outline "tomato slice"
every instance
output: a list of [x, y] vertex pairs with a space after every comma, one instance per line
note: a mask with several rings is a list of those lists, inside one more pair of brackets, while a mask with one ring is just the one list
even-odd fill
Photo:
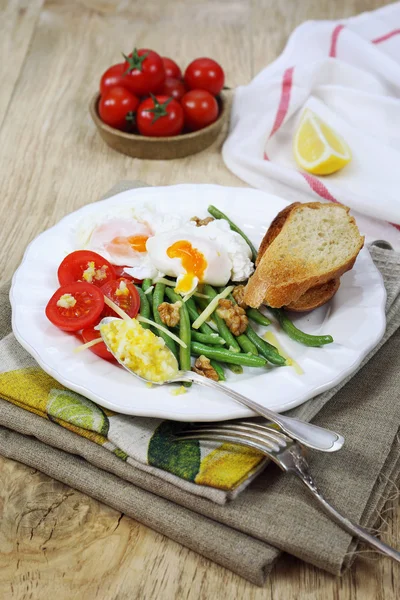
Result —
[[[132, 282], [125, 278], [120, 278], [116, 280], [110, 281], [101, 287], [101, 292], [119, 306], [129, 317], [134, 318], [138, 314], [140, 306], [140, 297], [135, 287]], [[105, 305], [103, 313], [103, 316], [118, 316], [111, 308]]]
[[84, 282], [75, 282], [61, 286], [50, 299], [46, 307], [45, 312], [48, 319], [56, 326], [65, 331], [74, 332], [88, 327], [96, 323], [102, 313], [104, 306], [104, 297], [99, 288], [91, 284]]
[[99, 287], [116, 278], [116, 274], [112, 265], [100, 255], [90, 250], [79, 250], [71, 253], [63, 259], [58, 270], [58, 278], [61, 286], [74, 282], [81, 281], [89, 283]]
[[117, 278], [122, 278], [126, 279], [135, 283], [142, 284], [143, 280], [140, 280], [133, 277], [127, 273], [124, 272], [124, 269], [130, 267], [118, 266], [114, 265], [113, 267]]
[[[95, 345], [89, 348], [89, 350], [99, 357], [105, 360], [118, 364], [118, 362], [110, 352], [104, 342], [100, 342]], [[89, 327], [82, 330], [81, 334], [82, 342], [86, 343], [90, 342], [95, 339], [101, 338], [100, 332], [93, 327]]]

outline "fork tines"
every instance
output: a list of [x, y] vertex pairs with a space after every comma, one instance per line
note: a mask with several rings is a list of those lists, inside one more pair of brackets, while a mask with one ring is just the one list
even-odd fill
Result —
[[252, 447], [262, 452], [273, 452], [277, 453], [284, 450], [294, 443], [293, 440], [270, 424], [262, 424], [249, 421], [238, 421], [240, 422], [207, 423], [196, 427], [184, 430], [176, 434], [178, 439], [182, 439], [220, 441], [245, 445]]

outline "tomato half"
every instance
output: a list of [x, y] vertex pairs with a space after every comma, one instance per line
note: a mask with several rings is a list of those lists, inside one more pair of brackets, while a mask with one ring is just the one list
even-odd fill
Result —
[[222, 68], [215, 60], [208, 58], [198, 58], [189, 64], [185, 72], [184, 79], [186, 84], [189, 89], [200, 89], [205, 90], [214, 95], [218, 95], [222, 89], [224, 85], [225, 76]]
[[101, 96], [98, 109], [101, 120], [111, 127], [121, 130], [132, 130], [135, 122], [135, 114], [140, 102], [138, 98], [130, 91], [124, 87], [113, 87]]
[[99, 287], [116, 278], [116, 274], [112, 265], [100, 255], [92, 251], [86, 250], [79, 250], [71, 253], [63, 259], [58, 269], [58, 278], [61, 286], [72, 282], [83, 281]]
[[[125, 278], [119, 278], [120, 279], [110, 281], [103, 286], [102, 285], [101, 292], [109, 298], [123, 310], [129, 317], [134, 318], [138, 314], [140, 307], [140, 298], [138, 292], [132, 282]], [[108, 316], [119, 316], [109, 307], [105, 305], [103, 313], [103, 317]]]
[[142, 135], [154, 137], [162, 137], [178, 135], [182, 131], [184, 124], [184, 117], [183, 110], [179, 102], [168, 96], [153, 96], [152, 98], [148, 98], [141, 103], [137, 112], [137, 127]]
[[[94, 353], [94, 354], [105, 360], [118, 364], [118, 362], [110, 352], [104, 342], [100, 342], [88, 349]], [[99, 331], [93, 327], [82, 329], [81, 336], [83, 343], [88, 343], [95, 339], [101, 338], [101, 335]]]
[[208, 91], [202, 90], [191, 90], [185, 94], [181, 100], [181, 104], [184, 112], [185, 124], [189, 129], [194, 131], [199, 130], [213, 123], [218, 117], [219, 110], [217, 100]]
[[181, 70], [175, 61], [167, 57], [162, 57], [163, 65], [164, 63], [165, 76], [180, 79], [182, 78], [182, 74]]
[[126, 60], [124, 64], [124, 68], [127, 73], [124, 79], [124, 86], [134, 94], [141, 96], [156, 92], [164, 82], [165, 76], [164, 64], [160, 56], [154, 51], [146, 49], [136, 49], [128, 56], [123, 55]]
[[84, 282], [72, 282], [61, 286], [50, 299], [46, 307], [45, 312], [48, 319], [56, 326], [64, 331], [73, 332], [89, 327], [97, 322], [104, 308], [104, 297], [99, 288], [91, 284]]
[[102, 96], [106, 93], [112, 88], [117, 86], [124, 87], [124, 74], [125, 72], [124, 63], [120, 63], [111, 66], [104, 72], [101, 78], [100, 83], [100, 93]]

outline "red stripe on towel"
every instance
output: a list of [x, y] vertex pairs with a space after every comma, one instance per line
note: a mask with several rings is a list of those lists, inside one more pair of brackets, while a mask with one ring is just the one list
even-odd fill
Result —
[[335, 58], [337, 54], [337, 45], [338, 39], [340, 32], [344, 29], [344, 25], [340, 24], [335, 27], [332, 33], [331, 40], [331, 44], [330, 49], [329, 56]]
[[377, 44], [378, 44], [387, 40], [395, 36], [400, 34], [400, 29], [396, 29], [384, 35], [373, 40], [372, 39], [372, 43]]
[[289, 107], [293, 78], [294, 66], [285, 70], [283, 77], [282, 84], [281, 96], [277, 112], [275, 119], [274, 124], [269, 137], [271, 137], [278, 131], [282, 124], [286, 116]]
[[334, 198], [324, 184], [318, 179], [312, 175], [308, 173], [300, 172], [307, 182], [312, 190], [324, 199], [336, 203], [341, 203]]

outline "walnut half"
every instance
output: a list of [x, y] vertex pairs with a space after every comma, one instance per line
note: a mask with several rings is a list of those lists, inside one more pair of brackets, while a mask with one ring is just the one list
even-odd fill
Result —
[[200, 355], [196, 360], [192, 370], [200, 375], [204, 376], [215, 381], [219, 380], [218, 374], [212, 366], [209, 359], [203, 355]]
[[248, 324], [248, 319], [245, 310], [228, 299], [220, 299], [218, 304], [217, 313], [225, 322], [233, 335], [238, 336], [246, 331]]
[[246, 309], [247, 305], [244, 300], [245, 289], [245, 285], [238, 285], [233, 289], [232, 294], [236, 302], [241, 308]]
[[214, 218], [210, 216], [203, 219], [198, 218], [200, 217], [195, 216], [189, 220], [196, 222], [196, 227], [205, 226], [209, 224], [211, 222], [215, 220]]
[[173, 304], [166, 302], [162, 302], [158, 307], [158, 311], [162, 322], [169, 327], [174, 327], [179, 324], [180, 318], [180, 312], [181, 302], [176, 302]]

